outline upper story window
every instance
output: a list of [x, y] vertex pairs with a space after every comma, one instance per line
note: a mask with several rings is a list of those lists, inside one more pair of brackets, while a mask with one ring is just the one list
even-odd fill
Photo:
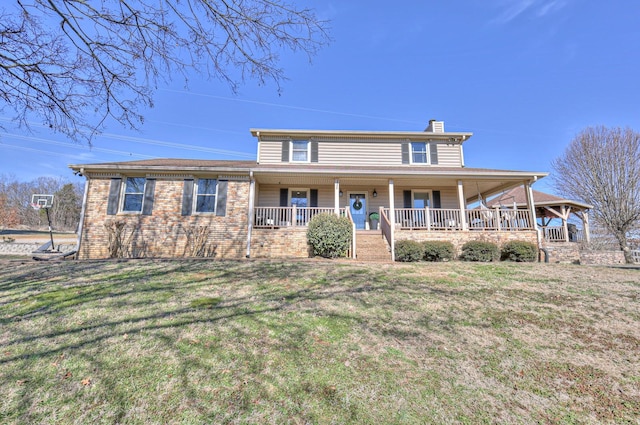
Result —
[[291, 162], [309, 162], [309, 143], [310, 142], [306, 141], [295, 140], [291, 142]]
[[125, 186], [124, 197], [122, 211], [125, 212], [142, 212], [145, 189], [146, 178], [142, 177], [129, 177], [126, 179]]
[[217, 179], [198, 179], [196, 189], [196, 212], [209, 212], [214, 213], [216, 205], [217, 185]]
[[318, 142], [313, 140], [286, 140], [282, 142], [282, 152], [281, 161], [284, 162], [307, 163], [318, 163]]
[[427, 143], [423, 142], [411, 142], [411, 155], [412, 163], [428, 164], [428, 147]]
[[438, 152], [437, 143], [433, 142], [411, 142], [407, 141], [402, 143], [401, 148], [402, 164], [433, 165], [438, 165]]

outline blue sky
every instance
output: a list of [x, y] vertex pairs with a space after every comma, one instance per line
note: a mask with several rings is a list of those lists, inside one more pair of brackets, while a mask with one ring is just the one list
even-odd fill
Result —
[[[23, 181], [43, 175], [74, 178], [67, 164], [118, 161], [157, 157], [224, 159], [255, 159], [256, 143], [248, 128], [277, 128], [422, 131], [430, 119], [444, 120], [446, 131], [469, 131], [475, 134], [465, 145], [466, 166], [551, 172], [551, 162], [583, 127], [598, 125], [630, 127], [640, 132], [640, 81], [638, 69], [640, 58], [640, 2], [624, 0], [607, 1], [565, 0], [404, 1], [354, 0], [340, 2], [306, 1], [322, 18], [330, 20], [332, 42], [309, 62], [304, 54], [284, 53], [281, 61], [288, 79], [278, 92], [276, 85], [259, 86], [250, 80], [234, 95], [226, 84], [194, 75], [186, 89], [181, 79], [157, 89], [154, 108], [142, 111], [146, 121], [138, 132], [112, 124], [95, 140], [92, 149], [35, 126], [33, 134], [7, 125], [5, 133], [0, 133], [0, 174], [11, 174]], [[534, 188], [552, 192], [550, 177], [538, 182]], [[0, 117], [5, 126], [10, 117], [8, 108]]]

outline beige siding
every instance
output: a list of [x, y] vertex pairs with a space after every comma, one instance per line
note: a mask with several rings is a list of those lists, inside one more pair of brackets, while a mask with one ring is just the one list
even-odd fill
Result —
[[[343, 197], [339, 197], [339, 207], [344, 207], [349, 205], [348, 193], [365, 193], [367, 204], [366, 208], [369, 212], [378, 211], [379, 207], [389, 208], [389, 196], [388, 187], [376, 187], [377, 197], [373, 197], [373, 188], [369, 186], [364, 186], [342, 185]], [[396, 208], [403, 208], [404, 204], [403, 195], [403, 190], [422, 190], [427, 191], [440, 190], [441, 196], [441, 208], [448, 209], [458, 209], [458, 203], [457, 188], [453, 187], [396, 187], [394, 200]], [[280, 187], [275, 185], [261, 185], [256, 206], [263, 207], [275, 207], [279, 206]], [[306, 189], [318, 189], [318, 207], [334, 207], [334, 191], [333, 186], [323, 186], [321, 187], [311, 187]]]
[[401, 143], [397, 142], [371, 143], [337, 142], [320, 142], [318, 148], [319, 163], [327, 165], [343, 165], [347, 166], [358, 165], [364, 166], [387, 165], [400, 165], [402, 160], [401, 155]]
[[277, 163], [281, 163], [282, 149], [282, 141], [260, 141], [260, 145], [258, 162], [264, 164]]
[[438, 166], [449, 167], [458, 167], [462, 166], [461, 155], [461, 145], [454, 145], [438, 144], [437, 148], [438, 150]]
[[[457, 193], [457, 188], [447, 187], [444, 188], [440, 187], [396, 187], [395, 190], [394, 202], [396, 208], [404, 208], [404, 190], [422, 191], [431, 191], [431, 192], [439, 190], [441, 198], [441, 208], [446, 209], [459, 209]], [[384, 194], [386, 204], [383, 206], [388, 207], [387, 194]], [[380, 193], [377, 197], [380, 198]]]
[[[363, 140], [350, 141], [318, 141], [318, 154], [319, 164], [326, 165], [341, 165], [350, 166], [354, 165], [373, 166], [379, 165], [386, 166], [397, 166], [402, 164], [402, 158], [401, 147], [404, 140], [398, 140], [375, 142]], [[454, 145], [438, 144], [438, 166], [447, 167], [453, 167], [462, 166], [461, 159], [461, 145]], [[281, 164], [282, 141], [269, 141], [261, 140], [259, 163], [264, 164]]]

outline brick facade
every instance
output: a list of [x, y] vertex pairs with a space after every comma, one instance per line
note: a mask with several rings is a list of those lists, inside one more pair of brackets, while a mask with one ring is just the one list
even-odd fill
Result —
[[204, 244], [208, 255], [217, 258], [243, 258], [246, 252], [249, 181], [228, 181], [226, 216], [218, 216], [211, 214], [195, 214], [187, 216], [181, 216], [183, 180], [165, 179], [156, 179], [152, 215], [121, 213], [115, 215], [107, 215], [107, 202], [111, 180], [107, 178], [90, 178], [89, 181], [79, 258], [109, 258], [109, 233], [104, 224], [115, 219], [126, 223], [123, 234], [127, 242], [128, 256], [137, 257], [173, 257], [190, 256], [191, 245], [187, 244], [188, 234], [199, 227], [208, 235]]

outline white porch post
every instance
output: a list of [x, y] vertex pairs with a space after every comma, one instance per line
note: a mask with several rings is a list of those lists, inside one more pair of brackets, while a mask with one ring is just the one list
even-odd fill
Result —
[[532, 188], [530, 182], [526, 182], [524, 185], [526, 195], [528, 210], [529, 208], [530, 219], [532, 223], [535, 230], [538, 231], [538, 228], [536, 216], [535, 206]]
[[562, 205], [561, 209], [563, 224], [563, 229], [565, 240], [565, 242], [569, 242], [568, 227], [568, 213], [565, 205]]
[[458, 197], [460, 213], [460, 218], [463, 231], [464, 230], [468, 230], [467, 220], [466, 219], [466, 205], [465, 200], [462, 180], [458, 180], [457, 185]]
[[338, 179], [335, 179], [334, 186], [334, 211], [336, 215], [339, 215], [339, 211], [340, 207], [339, 203], [340, 201], [339, 197], [340, 187], [340, 183]]
[[395, 261], [395, 215], [394, 192], [394, 183], [391, 178], [389, 181], [389, 202], [390, 236], [391, 244], [390, 242], [391, 255], [392, 261]]
[[252, 231], [253, 227], [255, 202], [254, 200], [255, 194], [255, 180], [253, 177], [253, 172], [250, 172], [250, 180], [248, 214], [248, 228], [247, 237], [246, 254], [246, 258], [250, 258], [251, 244]]
[[584, 237], [586, 242], [590, 244], [590, 237], [589, 220], [588, 211], [584, 210], [582, 214], [583, 227]]

